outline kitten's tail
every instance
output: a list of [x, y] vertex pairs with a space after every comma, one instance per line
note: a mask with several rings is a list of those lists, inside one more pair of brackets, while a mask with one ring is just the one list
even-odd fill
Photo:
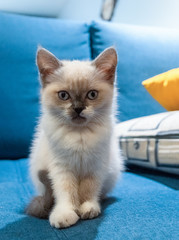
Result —
[[34, 197], [26, 208], [25, 211], [26, 214], [39, 218], [48, 218], [50, 212], [54, 203], [54, 200], [52, 192], [51, 183], [49, 178], [48, 177], [48, 172], [44, 170], [43, 170], [39, 172], [39, 177], [40, 181], [44, 184], [46, 190], [44, 196], [40, 196]]
[[29, 204], [25, 210], [25, 213], [32, 216], [39, 218], [43, 218], [44, 219], [48, 218], [52, 205], [49, 205], [49, 207], [46, 203], [46, 200], [44, 196], [36, 196], [38, 197], [34, 197]]

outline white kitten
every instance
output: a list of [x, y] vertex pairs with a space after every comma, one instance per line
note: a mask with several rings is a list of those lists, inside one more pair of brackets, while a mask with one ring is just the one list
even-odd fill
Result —
[[119, 173], [122, 169], [122, 160], [119, 154], [118, 143], [114, 130], [113, 102], [115, 71], [117, 63], [117, 56], [116, 51], [112, 48], [108, 48], [93, 61], [61, 61], [45, 49], [41, 48], [37, 54], [37, 64], [39, 69], [42, 86], [41, 94], [42, 110], [42, 115], [33, 145], [30, 160], [30, 169], [32, 178], [40, 196], [33, 199], [27, 209], [28, 214], [39, 217], [49, 217], [50, 224], [58, 228], [68, 227], [76, 223], [79, 218], [85, 219], [97, 217], [101, 213], [100, 201], [113, 187]]

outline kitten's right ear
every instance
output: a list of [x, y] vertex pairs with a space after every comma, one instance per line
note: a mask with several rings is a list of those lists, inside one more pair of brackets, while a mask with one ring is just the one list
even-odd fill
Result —
[[56, 70], [62, 66], [62, 63], [50, 52], [44, 48], [40, 47], [38, 47], [36, 61], [40, 74], [41, 79], [43, 87], [44, 86], [48, 83], [47, 77], [51, 74]]

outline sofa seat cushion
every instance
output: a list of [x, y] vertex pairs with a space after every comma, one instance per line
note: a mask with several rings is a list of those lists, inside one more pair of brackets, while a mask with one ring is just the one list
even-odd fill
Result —
[[84, 23], [47, 18], [24, 16], [4, 13], [0, 12], [0, 84], [1, 82], [0, 98], [0, 159], [15, 159], [25, 157], [27, 157], [29, 147], [34, 128], [38, 121], [39, 113], [39, 95], [40, 93], [37, 68], [35, 62], [37, 48], [39, 44], [46, 48], [53, 53], [59, 58], [64, 59], [90, 59], [89, 26]]
[[142, 85], [142, 81], [173, 68], [177, 68], [179, 65], [179, 31], [175, 30], [155, 28], [131, 25], [123, 24], [100, 22], [93, 22], [91, 27], [92, 53], [92, 57], [94, 58], [107, 47], [112, 45], [117, 49], [118, 53], [117, 84], [119, 96], [118, 101], [119, 120], [123, 121], [138, 117], [145, 116], [165, 111], [163, 107], [150, 96], [146, 91]]
[[41, 220], [25, 215], [23, 211], [30, 198], [34, 195], [34, 190], [28, 175], [28, 159], [21, 159], [17, 161], [7, 160], [0, 161], [0, 240], [13, 240], [22, 239], [20, 240], [30, 239], [37, 240], [41, 239], [62, 240], [72, 239], [76, 240], [83, 239], [90, 240], [94, 239], [103, 240], [101, 239], [109, 240], [113, 239], [118, 240], [139, 239], [152, 239], [159, 240], [178, 239], [178, 218], [179, 220], [178, 204], [179, 196], [177, 191], [160, 183], [135, 174], [127, 172], [123, 174], [122, 178], [117, 184], [115, 188], [109, 196], [102, 204], [102, 214], [98, 218], [91, 220], [81, 220], [75, 225], [67, 229], [63, 229], [59, 230], [51, 227], [48, 220]]

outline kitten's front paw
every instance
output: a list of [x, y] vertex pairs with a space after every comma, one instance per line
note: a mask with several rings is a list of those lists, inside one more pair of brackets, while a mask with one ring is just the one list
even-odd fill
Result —
[[81, 219], [91, 219], [97, 217], [101, 212], [100, 206], [98, 202], [93, 202], [87, 201], [83, 203], [80, 207], [79, 212]]
[[70, 210], [62, 210], [56, 209], [54, 208], [50, 215], [49, 219], [50, 223], [50, 224], [52, 227], [61, 228], [65, 228], [75, 224], [79, 219], [79, 217], [74, 210], [68, 209]]

